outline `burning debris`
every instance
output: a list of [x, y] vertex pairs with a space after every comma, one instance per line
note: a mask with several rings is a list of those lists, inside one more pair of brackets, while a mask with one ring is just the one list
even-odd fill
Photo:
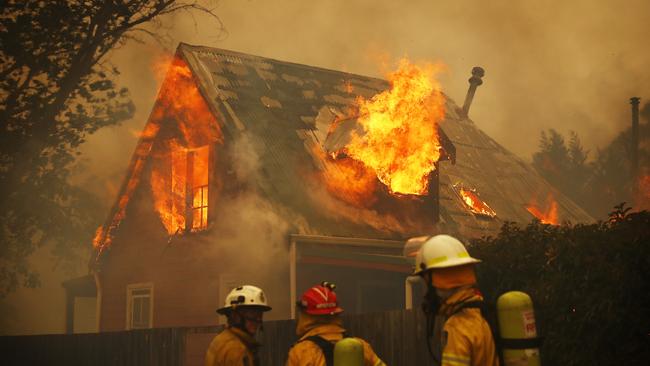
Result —
[[436, 162], [441, 158], [441, 145], [438, 132], [438, 124], [444, 117], [445, 96], [441, 93], [439, 84], [432, 78], [440, 69], [431, 65], [420, 67], [413, 65], [406, 59], [402, 59], [397, 70], [389, 74], [390, 89], [376, 95], [369, 99], [358, 97], [356, 103], [357, 117], [335, 121], [333, 128], [342, 123], [356, 123], [358, 128], [354, 129], [343, 147], [333, 152], [332, 157], [336, 159], [353, 159], [342, 164], [341, 172], [348, 175], [348, 182], [357, 177], [365, 177], [371, 172], [394, 194], [426, 195], [428, 190], [429, 175], [436, 167]]
[[537, 199], [534, 197], [530, 204], [527, 205], [526, 208], [531, 214], [545, 224], [555, 225], [559, 225], [558, 212], [558, 205], [556, 201], [551, 193], [549, 193], [542, 207], [537, 204]]
[[467, 188], [462, 185], [458, 183], [453, 185], [455, 191], [461, 199], [466, 207], [474, 214], [477, 215], [489, 217], [491, 218], [496, 217], [496, 212], [485, 203], [479, 196], [476, 189]]

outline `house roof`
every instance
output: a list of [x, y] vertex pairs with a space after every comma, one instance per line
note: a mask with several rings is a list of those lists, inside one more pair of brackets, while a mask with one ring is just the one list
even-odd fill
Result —
[[[524, 207], [534, 198], [543, 199], [551, 192], [558, 204], [558, 213], [561, 221], [582, 222], [594, 221], [589, 215], [569, 199], [553, 189], [530, 165], [508, 151], [479, 129], [473, 121], [466, 117], [451, 98], [446, 98], [446, 116], [439, 126], [448, 145], [455, 162], [439, 162], [439, 182], [440, 222], [434, 226], [432, 218], [423, 216], [419, 207], [427, 203], [407, 197], [395, 197], [384, 191], [378, 193], [385, 204], [380, 207], [355, 207], [328, 195], [321, 181], [312, 178], [328, 168], [328, 160], [321, 153], [340, 142], [340, 137], [330, 133], [332, 120], [345, 115], [358, 97], [368, 98], [390, 87], [386, 80], [271, 59], [220, 49], [180, 44], [177, 53], [189, 66], [202, 94], [221, 125], [225, 142], [244, 136], [249, 140], [259, 161], [260, 170], [256, 184], [260, 192], [269, 200], [289, 212], [294, 222], [294, 233], [338, 236], [398, 239], [424, 233], [445, 232], [467, 238], [495, 234], [505, 221], [528, 222], [534, 217]], [[462, 186], [476, 190], [480, 196], [496, 213], [496, 218], [476, 215], [469, 211], [457, 193], [457, 187]], [[151, 141], [144, 138], [139, 144], [147, 144], [147, 149], [136, 149], [136, 153], [150, 149]], [[135, 156], [131, 166], [137, 164]]]

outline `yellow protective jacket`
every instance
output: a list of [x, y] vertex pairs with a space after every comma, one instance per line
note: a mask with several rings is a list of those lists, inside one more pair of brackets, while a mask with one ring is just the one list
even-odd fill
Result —
[[228, 326], [213, 339], [206, 353], [205, 362], [205, 366], [258, 366], [259, 362], [257, 356], [257, 350], [260, 345], [255, 341], [253, 337], [241, 329]]
[[[309, 315], [302, 313], [298, 321], [297, 333], [300, 338], [296, 344], [290, 349], [286, 366], [325, 366], [326, 362], [325, 357], [318, 345], [310, 341], [305, 341], [306, 338], [313, 336], [318, 336], [333, 343], [342, 339], [345, 332], [339, 317], [329, 317], [330, 323], [325, 323], [319, 322], [323, 317]], [[365, 341], [358, 338], [354, 338], [360, 341], [363, 346], [364, 352], [364, 366], [385, 366], [384, 362], [375, 354], [371, 346]]]
[[439, 338], [442, 352], [441, 366], [498, 366], [498, 359], [490, 327], [478, 308], [467, 308], [459, 310], [465, 302], [484, 300], [476, 288], [466, 288], [458, 291], [445, 300], [441, 306], [438, 314], [442, 316], [443, 322], [442, 333]]

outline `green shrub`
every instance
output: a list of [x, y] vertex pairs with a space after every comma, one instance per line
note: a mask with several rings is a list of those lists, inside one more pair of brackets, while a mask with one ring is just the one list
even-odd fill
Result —
[[650, 358], [650, 211], [631, 213], [620, 204], [607, 221], [588, 225], [571, 225], [551, 226], [535, 221], [523, 228], [511, 223], [504, 224], [498, 236], [479, 239], [472, 242], [470, 252], [484, 262], [478, 266], [479, 284], [488, 300], [495, 302], [498, 295], [511, 290], [524, 291], [532, 297], [535, 306], [538, 331], [546, 338], [541, 352], [544, 365], [647, 365]]

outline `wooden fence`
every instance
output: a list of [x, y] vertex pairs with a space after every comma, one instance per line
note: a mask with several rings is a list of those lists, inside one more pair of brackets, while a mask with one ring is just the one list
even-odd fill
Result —
[[[197, 366], [203, 364], [203, 357], [208, 344], [221, 327], [211, 326], [209, 327], [177, 328], [167, 328], [86, 334], [22, 336], [8, 336], [0, 337], [0, 349], [3, 365], [126, 365]], [[387, 365], [408, 366], [429, 364], [425, 338], [424, 319], [420, 311], [397, 310], [383, 313], [344, 316], [344, 323], [350, 335], [362, 338], [369, 342], [380, 357]], [[262, 340], [263, 346], [259, 352], [262, 365], [283, 366], [289, 349], [295, 341], [295, 322], [291, 320], [265, 322]]]

